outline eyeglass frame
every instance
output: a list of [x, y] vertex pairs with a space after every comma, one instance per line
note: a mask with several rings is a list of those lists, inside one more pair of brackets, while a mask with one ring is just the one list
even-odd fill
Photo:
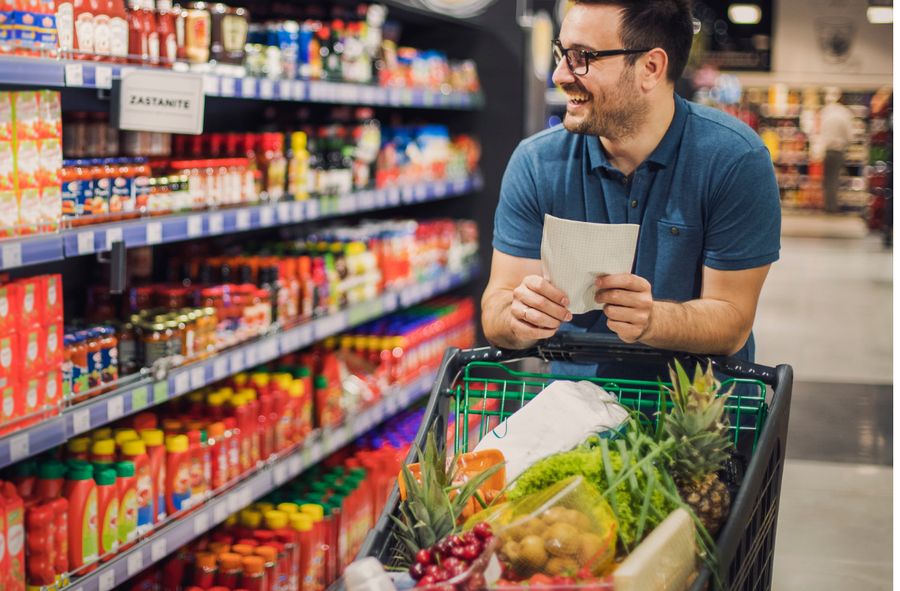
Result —
[[[557, 50], [561, 53], [562, 59], [555, 62], [558, 67], [560, 61], [565, 61], [567, 67], [572, 75], [579, 76], [585, 76], [589, 71], [589, 66], [591, 61], [599, 58], [623, 55], [632, 55], [649, 52], [653, 48], [639, 49], [619, 49], [592, 51], [582, 49], [568, 48], [564, 48], [559, 39], [553, 39], [552, 44], [553, 48]], [[569, 57], [569, 52], [580, 52], [584, 60], [585, 68], [583, 73], [577, 73], [571, 64]]]

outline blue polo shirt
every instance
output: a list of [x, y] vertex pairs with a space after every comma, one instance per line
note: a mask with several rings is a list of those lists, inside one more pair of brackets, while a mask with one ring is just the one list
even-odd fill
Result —
[[[742, 122], [717, 110], [686, 101], [676, 95], [673, 121], [659, 145], [628, 179], [611, 165], [597, 136], [573, 134], [560, 125], [523, 140], [512, 154], [502, 181], [500, 198], [495, 217], [493, 247], [508, 255], [539, 260], [544, 213], [567, 219], [599, 223], [635, 223], [641, 225], [633, 273], [649, 280], [655, 300], [686, 301], [700, 297], [703, 266], [719, 270], [742, 270], [766, 265], [780, 258], [780, 198], [770, 154], [757, 134]], [[560, 330], [609, 332], [604, 314], [597, 311], [575, 317]], [[604, 368], [557, 365], [553, 370], [575, 375], [589, 375]], [[736, 357], [753, 361], [754, 347], [752, 335]]]

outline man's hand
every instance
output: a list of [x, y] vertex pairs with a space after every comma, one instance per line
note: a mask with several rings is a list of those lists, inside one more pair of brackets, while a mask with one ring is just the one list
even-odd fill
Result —
[[645, 336], [650, 326], [653, 306], [651, 286], [647, 280], [639, 276], [627, 273], [603, 276], [597, 279], [595, 283], [598, 289], [595, 298], [596, 302], [605, 305], [604, 312], [607, 317], [607, 325], [624, 342], [633, 343]]
[[554, 335], [562, 323], [572, 320], [572, 315], [567, 309], [569, 302], [564, 292], [552, 285], [549, 281], [538, 275], [527, 275], [512, 292], [510, 330], [517, 339], [524, 341], [532, 341], [548, 338]]

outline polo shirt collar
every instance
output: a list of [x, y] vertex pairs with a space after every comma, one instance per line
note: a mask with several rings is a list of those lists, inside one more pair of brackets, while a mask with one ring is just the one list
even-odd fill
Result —
[[[674, 163], [682, 137], [687, 116], [688, 106], [686, 100], [675, 94], [675, 107], [673, 119], [666, 133], [656, 148], [646, 160], [663, 167]], [[608, 171], [618, 170], [611, 165], [597, 136], [586, 136], [589, 161], [591, 169], [604, 169]]]

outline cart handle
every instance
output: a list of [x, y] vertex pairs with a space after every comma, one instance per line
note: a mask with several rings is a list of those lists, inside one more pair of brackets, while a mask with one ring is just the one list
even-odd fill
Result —
[[598, 333], [584, 333], [564, 332], [539, 342], [533, 347], [521, 350], [502, 349], [491, 347], [472, 349], [461, 352], [461, 360], [463, 365], [476, 361], [499, 362], [509, 362], [531, 357], [538, 357], [546, 361], [564, 361], [586, 363], [595, 363], [600, 360], [658, 362], [663, 359], [674, 358], [684, 361], [711, 362], [715, 369], [735, 378], [759, 380], [774, 387], [777, 382], [776, 369], [723, 355], [706, 355], [657, 349], [636, 343], [625, 343], [614, 335]]

